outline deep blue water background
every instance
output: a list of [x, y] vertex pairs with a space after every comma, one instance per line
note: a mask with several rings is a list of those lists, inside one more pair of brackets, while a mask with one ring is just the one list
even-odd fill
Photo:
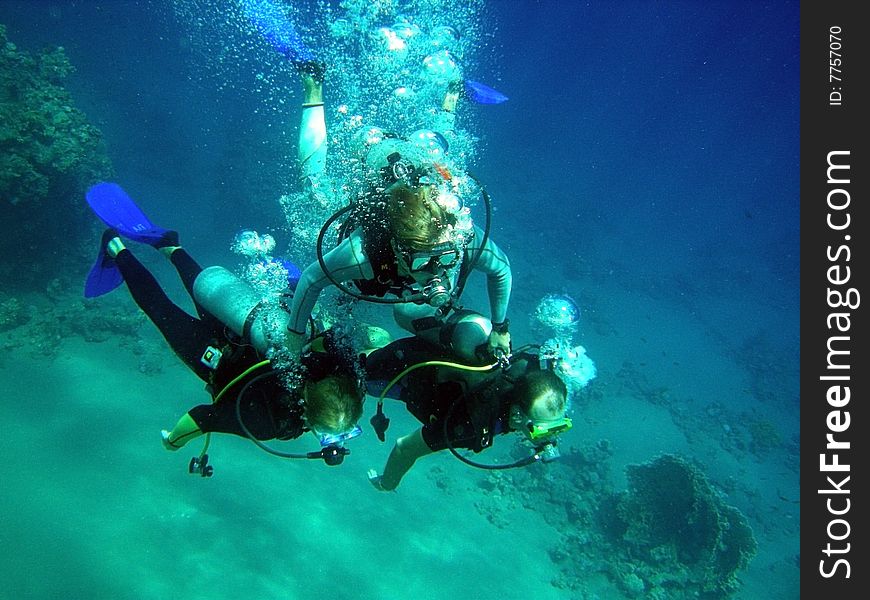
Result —
[[[474, 121], [482, 142], [475, 171], [487, 185], [496, 206], [493, 233], [514, 263], [515, 292], [510, 311], [519, 337], [530, 331], [527, 316], [544, 293], [566, 291], [577, 297], [598, 335], [584, 341], [605, 381], [648, 340], [632, 338], [637, 324], [623, 318], [633, 301], [654, 306], [645, 318], [673, 336], [661, 340], [664, 352], [728, 356], [754, 385], [752, 394], [724, 400], [736, 413], [758, 409], [779, 427], [784, 445], [796, 443], [799, 282], [799, 101], [798, 2], [597, 2], [505, 0], [489, 4], [486, 18], [494, 36], [468, 77], [493, 85], [511, 98], [500, 106], [465, 106], [459, 116]], [[282, 244], [283, 217], [276, 199], [293, 185], [299, 94], [294, 81], [287, 84], [287, 109], [267, 105], [254, 74], [265, 65], [226, 63], [219, 69], [206, 69], [201, 47], [179, 23], [167, 2], [59, 2], [0, 0], [0, 17], [10, 40], [28, 51], [62, 44], [77, 71], [67, 83], [78, 105], [103, 132], [118, 180], [157, 223], [178, 228], [186, 244], [204, 264], [236, 261], [228, 250], [233, 235], [241, 226], [274, 231]], [[710, 389], [696, 399], [700, 411], [713, 399], [719, 374], [703, 366], [672, 369], [660, 377], [676, 389]], [[624, 292], [619, 301], [592, 291], [592, 282]], [[688, 322], [704, 330], [704, 344], [682, 331]], [[795, 497], [796, 488], [780, 492]]]

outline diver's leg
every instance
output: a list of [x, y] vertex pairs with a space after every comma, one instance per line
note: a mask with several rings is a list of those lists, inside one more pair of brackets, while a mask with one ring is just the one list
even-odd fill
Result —
[[186, 290], [192, 299], [194, 299], [193, 286], [197, 276], [201, 273], [203, 269], [191, 256], [183, 247], [177, 246], [169, 253], [169, 259], [175, 268]]
[[204, 349], [213, 342], [213, 331], [201, 321], [193, 317], [171, 302], [154, 277], [121, 242], [119, 238], [115, 238], [109, 242], [109, 252], [114, 253], [114, 259], [135, 302], [157, 327], [177, 356], [202, 379], [208, 380], [209, 369], [200, 360]]
[[433, 123], [433, 129], [441, 134], [447, 139], [452, 141], [455, 129], [456, 106], [461, 95], [463, 82], [460, 78], [451, 82], [449, 85], [442, 102], [441, 110], [436, 113]]
[[203, 269], [184, 248], [180, 246], [176, 246], [166, 253], [177, 272], [196, 309], [198, 316], [208, 327], [214, 331], [218, 331], [223, 328], [223, 324], [215, 317], [200, 305], [194, 294], [194, 284], [196, 279], [203, 270]]
[[440, 328], [444, 320], [437, 316], [437, 309], [428, 305], [419, 305], [411, 303], [399, 303], [394, 306], [393, 314], [396, 324], [403, 329], [434, 344], [440, 344]]
[[323, 64], [315, 61], [301, 63], [297, 66], [303, 85], [303, 100], [299, 139], [298, 157], [301, 170], [301, 178], [313, 184], [325, 168], [327, 151], [327, 140], [323, 94], [323, 86], [324, 68]]
[[400, 327], [429, 342], [449, 350], [458, 358], [468, 361], [476, 362], [482, 359], [480, 350], [486, 347], [492, 326], [489, 319], [475, 312], [467, 310], [454, 311], [446, 320], [437, 316], [436, 310], [431, 307], [406, 304], [399, 304], [394, 311], [394, 317]]

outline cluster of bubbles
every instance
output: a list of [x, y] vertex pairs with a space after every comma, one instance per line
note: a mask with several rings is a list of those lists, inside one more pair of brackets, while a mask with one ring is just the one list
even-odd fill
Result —
[[574, 336], [579, 332], [580, 308], [570, 296], [563, 294], [548, 294], [542, 298], [535, 310], [535, 319], [546, 328], [551, 330], [553, 336], [541, 345], [541, 358], [552, 362], [555, 372], [566, 382], [570, 398], [584, 388], [597, 374], [595, 363], [588, 356], [584, 347], [574, 342]]
[[[456, 219], [453, 235], [458, 246], [468, 241], [472, 226], [471, 210], [481, 196], [476, 184], [464, 175], [474, 159], [478, 139], [467, 127], [462, 101], [459, 105], [459, 118], [440, 109], [448, 89], [455, 89], [474, 66], [473, 57], [482, 42], [480, 22], [483, 0], [345, 0], [337, 5], [317, 4], [301, 9], [294, 19], [319, 60], [327, 64], [325, 88], [329, 152], [325, 175], [302, 190], [282, 196], [281, 203], [294, 238], [293, 247], [302, 254], [314, 248], [320, 226], [329, 216], [369, 187], [384, 161], [373, 161], [370, 155], [389, 145], [382, 142], [394, 135], [408, 141], [400, 153], [418, 163], [437, 164], [445, 177], [435, 177], [440, 200]], [[336, 239], [332, 234], [325, 239], [329, 244]]]
[[268, 352], [269, 357], [288, 389], [294, 389], [303, 383], [304, 377], [298, 357], [287, 350], [281, 342], [286, 332], [289, 314], [287, 308], [291, 291], [300, 274], [299, 270], [296, 266], [281, 258], [273, 256], [277, 244], [273, 236], [267, 233], [261, 234], [254, 230], [244, 229], [235, 234], [230, 250], [244, 259], [241, 268], [241, 276], [255, 291], [261, 299], [260, 315], [268, 338], [273, 341]]
[[254, 27], [245, 13], [245, 3], [237, 0], [175, 0], [169, 4], [172, 16], [184, 32], [183, 38], [179, 39], [180, 49], [191, 56], [191, 76], [216, 91], [231, 93], [235, 96], [247, 96], [260, 101], [250, 107], [253, 113], [284, 113], [297, 105], [298, 81], [291, 64], [271, 46]]
[[286, 329], [287, 313], [284, 304], [292, 286], [299, 277], [299, 269], [283, 259], [274, 257], [272, 253], [276, 246], [275, 238], [269, 234], [259, 234], [255, 231], [246, 229], [238, 232], [234, 238], [231, 247], [232, 251], [246, 259], [242, 266], [242, 277], [255, 291], [261, 298], [263, 319], [267, 329], [275, 340], [281, 339]]
[[581, 315], [580, 308], [570, 296], [562, 294], [548, 294], [541, 299], [535, 310], [535, 319], [544, 326], [553, 330], [557, 337], [572, 337], [579, 329], [579, 322]]
[[[328, 64], [326, 83], [329, 154], [327, 171], [335, 197], [330, 208], [337, 209], [370, 184], [371, 174], [366, 172], [366, 154], [388, 134], [394, 134], [414, 142], [430, 162], [437, 162], [453, 174], [466, 172], [475, 155], [476, 137], [464, 125], [461, 102], [459, 118], [455, 120], [440, 109], [450, 84], [462, 81], [464, 71], [473, 68], [472, 57], [481, 40], [479, 18], [483, 0], [380, 0], [345, 0], [336, 8], [326, 8], [327, 16], [320, 21], [331, 24], [320, 31], [318, 57]], [[433, 131], [447, 136], [450, 140], [433, 140], [426, 137]], [[449, 142], [449, 152], [445, 146], [442, 141]]]
[[292, 274], [290, 270], [296, 268], [281, 259], [277, 259], [271, 255], [277, 245], [274, 237], [269, 234], [260, 235], [255, 231], [246, 229], [237, 233], [231, 245], [231, 251], [247, 259], [243, 267], [243, 277], [257, 292], [266, 297], [280, 295], [286, 292], [291, 279], [295, 274], [298, 278], [298, 272]]

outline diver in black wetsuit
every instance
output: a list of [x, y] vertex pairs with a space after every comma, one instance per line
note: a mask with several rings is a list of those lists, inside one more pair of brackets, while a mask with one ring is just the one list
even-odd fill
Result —
[[[366, 358], [367, 387], [370, 394], [390, 397], [405, 402], [409, 411], [423, 424], [421, 428], [397, 440], [381, 475], [373, 470], [369, 471], [369, 480], [380, 491], [393, 491], [418, 458], [440, 450], [462, 448], [480, 452], [492, 444], [494, 436], [514, 431], [521, 432], [536, 446], [535, 454], [511, 466], [521, 466], [543, 458], [547, 443], [554, 452], [555, 435], [571, 427], [570, 419], [565, 418], [567, 391], [565, 384], [536, 353], [521, 351], [511, 357], [509, 366], [503, 369], [496, 365], [471, 366], [472, 371], [459, 368], [456, 358], [446, 350], [417, 337], [400, 339], [370, 353]], [[386, 425], [382, 423], [381, 440]], [[428, 364], [434, 360], [443, 364]], [[377, 430], [376, 418], [372, 421]]]
[[263, 353], [202, 307], [194, 294], [194, 283], [203, 270], [178, 242], [175, 231], [161, 239], [147, 242], [169, 257], [196, 306], [198, 317], [193, 317], [170, 301], [154, 277], [124, 245], [115, 230], [110, 229], [102, 236], [103, 261], [113, 261], [138, 306], [150, 317], [178, 357], [206, 383], [214, 402], [194, 407], [182, 416], [172, 430], [162, 432], [164, 446], [170, 450], [177, 450], [196, 437], [209, 432], [231, 433], [260, 440], [297, 438], [307, 431], [315, 432], [324, 448], [340, 444], [361, 432], [356, 423], [361, 416], [364, 391], [357, 374], [357, 360], [347, 348], [340, 347], [330, 333], [322, 334], [311, 341], [301, 358], [302, 370], [301, 384], [288, 389]]

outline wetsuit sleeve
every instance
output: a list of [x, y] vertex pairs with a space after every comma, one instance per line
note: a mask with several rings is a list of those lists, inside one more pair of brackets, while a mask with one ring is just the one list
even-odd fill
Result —
[[192, 408], [188, 413], [203, 433], [229, 433], [243, 436], [244, 434], [239, 425], [235, 415], [234, 404], [231, 402], [221, 402], [217, 403], [199, 405]]
[[[242, 419], [248, 431], [257, 440], [284, 439], [290, 439], [300, 436], [304, 430], [301, 418], [286, 407], [278, 404], [277, 400], [270, 396], [264, 401], [260, 395], [253, 395], [251, 399], [242, 401], [239, 407]], [[225, 433], [248, 437], [238, 420], [236, 412], [236, 400], [231, 399], [209, 404], [198, 405], [187, 411], [202, 433]]]
[[[507, 312], [512, 286], [512, 274], [509, 260], [505, 253], [489, 238], [475, 267], [475, 268], [485, 273], [487, 278], [487, 286], [490, 303], [491, 319], [493, 323], [503, 323], [507, 316]], [[475, 235], [467, 250], [470, 257], [474, 256], [478, 249], [483, 238], [483, 231], [475, 225]]]
[[[324, 261], [334, 279], [341, 281], [356, 279], [370, 279], [374, 277], [370, 262], [363, 251], [361, 230], [356, 230], [340, 244], [324, 256]], [[306, 325], [321, 291], [331, 283], [321, 268], [318, 261], [314, 261], [303, 272], [295, 290], [288, 329], [296, 333], [305, 333]]]

